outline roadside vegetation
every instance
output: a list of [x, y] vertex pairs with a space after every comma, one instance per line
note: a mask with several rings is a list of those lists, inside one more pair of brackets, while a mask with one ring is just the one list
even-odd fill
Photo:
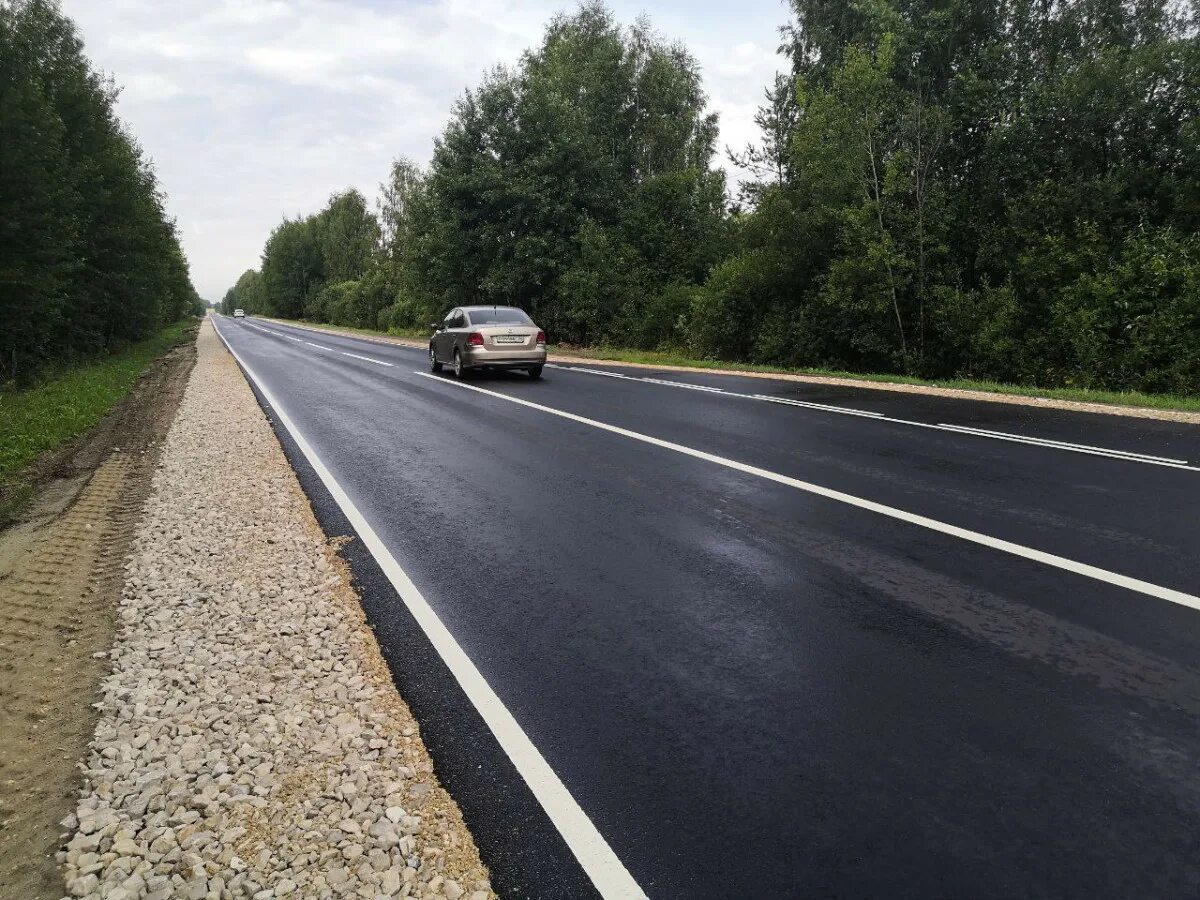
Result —
[[0, 393], [0, 525], [6, 524], [28, 499], [34, 488], [28, 473], [29, 467], [41, 456], [67, 444], [91, 428], [130, 391], [140, 375], [157, 359], [179, 344], [192, 340], [195, 333], [195, 322], [181, 321], [169, 325], [153, 336], [97, 361], [58, 372], [44, 373], [39, 384], [22, 390]]
[[[44, 370], [100, 358], [157, 334], [168, 324], [205, 310], [192, 285], [173, 221], [167, 215], [153, 169], [113, 110], [118, 89], [107, 77], [92, 69], [72, 22], [49, 0], [0, 0], [0, 223], [0, 391], [9, 391], [35, 381]], [[0, 439], [8, 445], [11, 436], [0, 431]]]
[[684, 47], [661, 40], [644, 20], [624, 28], [597, 2], [557, 17], [515, 67], [495, 69], [458, 101], [425, 169], [397, 159], [376, 209], [356, 190], [336, 195], [321, 213], [281, 223], [264, 246], [261, 270], [246, 272], [226, 298], [226, 307], [356, 327], [411, 330], [464, 303], [500, 303], [525, 307], [556, 341], [591, 347], [613, 346], [695, 360], [1007, 386], [1001, 389], [1135, 392], [1191, 398], [1200, 395], [1200, 22], [1195, 4], [1079, 0], [1063, 3], [903, 0], [853, 4], [791, 0], [792, 17], [780, 31], [791, 68], [766, 87], [759, 144], [728, 153], [751, 176], [737, 186], [726, 186], [698, 66]]

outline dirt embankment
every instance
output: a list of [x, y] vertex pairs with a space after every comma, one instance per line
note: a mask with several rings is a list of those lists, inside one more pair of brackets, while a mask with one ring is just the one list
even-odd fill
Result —
[[58, 824], [73, 808], [82, 781], [77, 763], [84, 757], [99, 714], [93, 708], [101, 679], [107, 675], [125, 559], [159, 455], [195, 361], [195, 346], [189, 341], [153, 364], [124, 399], [99, 425], [73, 445], [39, 461], [34, 470], [40, 494], [21, 522], [0, 533], [0, 834], [0, 898], [62, 897], [62, 878], [54, 857], [63, 828]]

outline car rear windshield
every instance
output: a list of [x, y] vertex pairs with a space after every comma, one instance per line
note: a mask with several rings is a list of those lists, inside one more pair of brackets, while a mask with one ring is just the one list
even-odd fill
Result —
[[470, 310], [468, 314], [471, 325], [487, 325], [491, 324], [514, 325], [531, 325], [532, 321], [521, 309], [502, 307], [496, 307], [490, 309]]

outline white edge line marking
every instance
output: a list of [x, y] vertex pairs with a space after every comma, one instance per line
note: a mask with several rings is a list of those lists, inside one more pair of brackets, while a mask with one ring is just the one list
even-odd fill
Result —
[[888, 418], [879, 412], [848, 408], [791, 399], [758, 394], [759, 395], [747, 395], [754, 399], [769, 402], [849, 415], [871, 418], [883, 419]]
[[415, 373], [441, 383], [477, 392], [544, 412], [755, 476], [937, 532], [1086, 577], [1194, 609], [1200, 610], [1200, 597], [1151, 583], [960, 527], [761, 468], [526, 400], [440, 377], [424, 372]]
[[[1058, 449], [1088, 455], [1105, 457], [1124, 461], [1192, 471], [1200, 471], [1200, 467], [1192, 466], [1182, 462], [1166, 461], [1160, 458], [1150, 457], [1132, 454], [1126, 451], [1091, 449], [1081, 446], [1071, 446], [1049, 442], [1048, 439], [1034, 438], [996, 433], [988, 435], [979, 435], [993, 439], [1042, 447], [1049, 449]], [[934, 430], [978, 435], [978, 432], [962, 426], [913, 422], [898, 419], [889, 421], [893, 421]]]
[[1189, 460], [1157, 456], [1130, 451], [1126, 451], [1043, 438], [985, 429], [976, 428], [948, 423], [938, 423], [939, 427], [949, 428], [970, 433], [1005, 439], [1017, 439], [1034, 441], [1048, 445], [1073, 449], [1091, 450], [1100, 452], [1120, 455], [1140, 459], [1183, 465], [1187, 464]]
[[646, 895], [461, 647], [284, 410], [266, 386], [213, 325], [219, 337], [247, 375], [263, 395], [358, 534], [482, 717], [603, 898], [618, 900], [644, 900]]

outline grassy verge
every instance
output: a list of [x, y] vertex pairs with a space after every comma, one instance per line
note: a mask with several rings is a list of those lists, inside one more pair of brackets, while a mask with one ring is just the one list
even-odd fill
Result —
[[[805, 375], [884, 383], [917, 385], [1119, 406], [1188, 411], [1200, 411], [1200, 396], [1191, 396], [1067, 388], [1040, 388], [989, 381], [964, 379], [933, 380], [901, 375], [858, 373], [815, 368], [793, 368], [693, 358], [680, 353], [661, 351], [648, 351], [609, 347], [583, 348], [552, 345], [549, 350], [555, 354], [580, 358], [701, 369], [717, 369], [740, 372]], [[429, 329], [393, 330], [387, 333], [376, 330], [303, 322], [313, 327], [334, 331], [338, 330], [373, 336], [388, 335], [421, 340], [428, 339]]]
[[156, 359], [174, 347], [192, 338], [196, 323], [184, 321], [169, 326], [155, 336], [108, 357], [63, 372], [47, 375], [39, 385], [20, 391], [0, 391], [0, 524], [11, 518], [33, 493], [33, 487], [24, 476], [30, 465], [42, 455], [63, 445], [91, 428], [130, 390], [140, 374]]

